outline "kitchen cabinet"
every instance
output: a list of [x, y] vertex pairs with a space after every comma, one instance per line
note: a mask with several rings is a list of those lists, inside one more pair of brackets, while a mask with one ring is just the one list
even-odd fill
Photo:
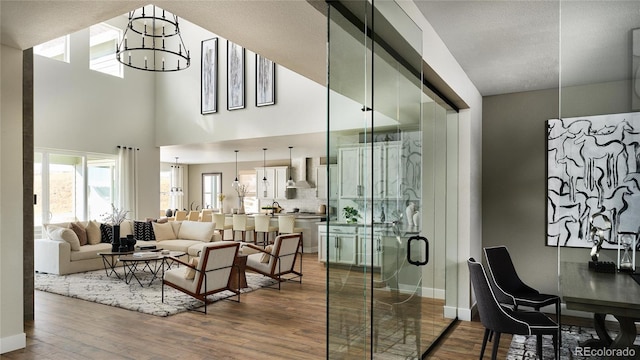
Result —
[[339, 183], [339, 197], [343, 199], [355, 199], [365, 197], [372, 199], [398, 199], [402, 193], [400, 187], [402, 176], [401, 169], [401, 147], [399, 142], [386, 142], [382, 143], [365, 144], [354, 147], [340, 148], [338, 157]]
[[338, 197], [338, 168], [337, 164], [333, 164], [329, 165], [324, 165], [316, 167], [316, 197], [319, 199], [327, 199], [336, 200]]
[[[270, 200], [289, 199], [289, 190], [285, 187], [289, 176], [289, 168], [286, 166], [281, 166], [277, 167], [256, 168], [256, 182], [257, 180], [256, 189], [258, 198], [264, 200]], [[263, 180], [266, 174], [268, 184], [265, 192]]]
[[373, 234], [370, 233], [358, 235], [358, 265], [363, 266], [367, 266], [380, 267], [382, 260], [382, 236], [380, 232], [374, 230]]
[[318, 260], [322, 262], [328, 262], [334, 264], [355, 264], [357, 251], [357, 227], [353, 226], [331, 226], [329, 232], [327, 232], [326, 224], [321, 224], [318, 230], [319, 235], [318, 242]]

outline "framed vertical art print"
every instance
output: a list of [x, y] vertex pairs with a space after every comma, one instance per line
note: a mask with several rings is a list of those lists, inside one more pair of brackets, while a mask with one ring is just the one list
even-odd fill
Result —
[[256, 62], [256, 82], [255, 86], [256, 92], [256, 105], [257, 107], [275, 104], [275, 63], [269, 59], [265, 58], [258, 54], [256, 54], [255, 64]]
[[201, 114], [208, 114], [217, 112], [217, 44], [218, 38], [212, 38], [201, 42]]
[[244, 48], [230, 41], [227, 41], [227, 109], [230, 110], [241, 109], [245, 107], [245, 83], [244, 78], [245, 74], [244, 69], [244, 63], [245, 59], [244, 52]]

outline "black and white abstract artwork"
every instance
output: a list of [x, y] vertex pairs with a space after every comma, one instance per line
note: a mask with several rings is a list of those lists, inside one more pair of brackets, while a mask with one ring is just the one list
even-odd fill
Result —
[[215, 113], [217, 109], [217, 38], [202, 41], [201, 46], [201, 114], [206, 114]]
[[256, 53], [255, 59], [256, 63], [256, 82], [255, 86], [256, 90], [256, 107], [276, 104], [275, 103], [275, 63], [272, 61]]
[[245, 107], [245, 73], [244, 68], [245, 56], [245, 52], [244, 48], [230, 41], [227, 41], [227, 110], [241, 109]]
[[640, 225], [640, 113], [619, 114], [563, 119], [549, 120], [547, 124], [547, 245], [554, 246], [581, 247], [592, 247], [594, 243], [590, 235], [590, 223], [600, 218], [609, 220], [610, 226], [604, 236], [603, 248], [617, 248], [617, 234], [621, 232], [638, 232]]

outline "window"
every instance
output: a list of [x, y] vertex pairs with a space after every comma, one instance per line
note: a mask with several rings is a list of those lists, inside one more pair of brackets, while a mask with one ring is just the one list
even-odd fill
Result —
[[69, 34], [61, 37], [44, 43], [36, 46], [33, 48], [34, 54], [69, 63]]
[[36, 195], [36, 203], [34, 207], [34, 224], [36, 228], [36, 234], [39, 234], [41, 224], [83, 220], [101, 220], [102, 215], [110, 211], [111, 205], [114, 201], [115, 187], [115, 176], [116, 158], [111, 155], [91, 155], [42, 151], [35, 151], [34, 156], [34, 191]]
[[116, 60], [116, 50], [117, 44], [122, 34], [120, 30], [105, 23], [101, 23], [90, 27], [90, 69], [118, 77], [123, 77], [122, 64]]
[[171, 184], [171, 171], [168, 169], [164, 170], [161, 170], [160, 175], [160, 209], [167, 209], [171, 208], [170, 194]]
[[203, 200], [202, 198], [203, 209], [220, 209], [221, 203], [218, 199], [218, 195], [222, 193], [222, 173], [202, 173], [202, 192]]

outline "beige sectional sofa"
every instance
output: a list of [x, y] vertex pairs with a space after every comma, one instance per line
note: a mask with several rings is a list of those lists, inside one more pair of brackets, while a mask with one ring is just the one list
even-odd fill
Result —
[[[105, 242], [104, 237], [99, 235], [100, 224], [94, 221], [73, 222], [75, 229], [71, 229], [72, 223], [44, 224], [41, 239], [36, 239], [34, 245], [34, 271], [60, 275], [102, 269], [103, 262], [99, 252], [110, 252], [112, 247], [111, 243]], [[145, 246], [154, 245], [158, 248], [185, 252], [190, 256], [196, 256], [205, 244], [214, 241], [222, 241], [221, 237], [214, 229], [214, 223], [210, 222], [180, 221], [172, 221], [164, 223], [151, 223], [155, 240], [146, 241], [138, 240], [135, 246]], [[130, 220], [125, 220], [120, 227], [120, 237], [125, 237], [130, 234], [134, 234], [134, 228], [140, 224]], [[86, 233], [86, 245], [80, 245], [82, 236], [82, 227]]]

